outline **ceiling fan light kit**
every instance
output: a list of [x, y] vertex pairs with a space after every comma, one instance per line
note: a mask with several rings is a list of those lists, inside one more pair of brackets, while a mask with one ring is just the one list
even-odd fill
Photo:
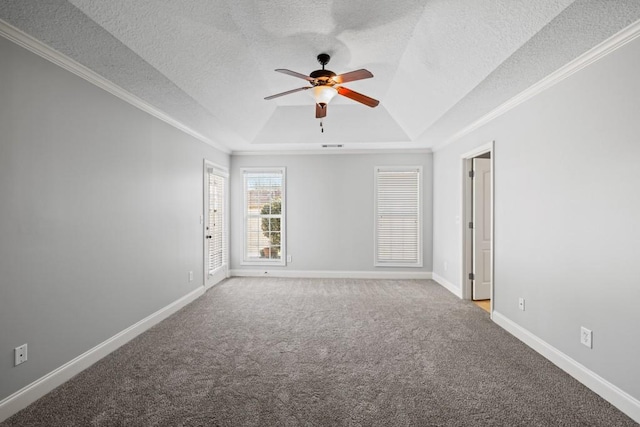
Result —
[[331, 86], [319, 86], [321, 85], [313, 87], [312, 93], [316, 103], [324, 107], [329, 103], [334, 96], [338, 94], [338, 90]]
[[306, 80], [310, 83], [310, 85], [265, 97], [265, 101], [304, 90], [313, 89], [311, 93], [315, 100], [316, 106], [316, 118], [321, 119], [326, 117], [328, 103], [338, 94], [373, 108], [379, 104], [379, 101], [339, 85], [343, 83], [353, 81], [365, 79], [373, 77], [372, 73], [365, 69], [362, 69], [338, 75], [331, 71], [325, 69], [325, 65], [329, 62], [330, 57], [327, 53], [322, 53], [317, 56], [318, 62], [322, 65], [322, 69], [313, 71], [309, 76], [286, 69], [276, 69], [275, 71]]

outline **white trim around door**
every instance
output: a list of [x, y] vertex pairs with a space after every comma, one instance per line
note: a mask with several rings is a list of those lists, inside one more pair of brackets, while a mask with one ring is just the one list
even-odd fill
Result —
[[472, 271], [472, 229], [468, 226], [472, 219], [472, 207], [470, 202], [472, 195], [472, 183], [470, 177], [470, 172], [472, 169], [472, 159], [489, 152], [491, 161], [490, 165], [491, 171], [490, 175], [491, 185], [490, 221], [491, 249], [490, 274], [491, 278], [491, 305], [490, 312], [493, 313], [494, 285], [494, 280], [495, 228], [494, 223], [495, 189], [495, 143], [492, 141], [461, 155], [461, 172], [462, 176], [461, 201], [461, 211], [460, 216], [463, 220], [461, 222], [461, 273], [460, 280], [463, 299], [472, 299], [472, 282], [469, 278], [469, 275]]
[[[203, 163], [203, 212], [201, 216], [201, 221], [203, 237], [203, 286], [208, 289], [223, 280], [229, 276], [229, 176], [228, 169], [205, 159]], [[213, 218], [211, 210], [212, 207], [210, 201], [211, 197], [212, 175], [219, 178], [223, 181], [216, 186], [217, 190], [222, 192], [222, 198], [217, 202], [222, 201], [222, 206], [215, 207], [222, 210], [222, 215], [216, 215], [217, 220], [222, 220], [222, 224], [217, 224], [220, 230], [217, 234], [217, 241], [221, 241], [222, 247], [221, 259], [219, 265], [212, 268], [210, 264], [210, 244], [214, 235], [211, 222]]]

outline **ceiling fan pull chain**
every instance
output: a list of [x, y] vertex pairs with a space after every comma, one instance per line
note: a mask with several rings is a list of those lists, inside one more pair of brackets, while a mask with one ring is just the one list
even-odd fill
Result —
[[323, 123], [322, 118], [320, 121], [321, 133], [324, 133]]

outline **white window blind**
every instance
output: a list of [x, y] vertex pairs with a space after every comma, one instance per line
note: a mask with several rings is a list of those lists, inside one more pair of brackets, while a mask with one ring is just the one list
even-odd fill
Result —
[[208, 210], [208, 219], [207, 223], [209, 228], [207, 235], [211, 237], [208, 238], [208, 270], [210, 276], [215, 270], [221, 267], [225, 263], [224, 249], [226, 246], [224, 220], [225, 216], [224, 207], [225, 193], [224, 195], [226, 177], [219, 175], [210, 169], [208, 175], [208, 199], [209, 203]]
[[285, 253], [285, 171], [283, 167], [275, 169], [243, 169], [245, 210], [244, 227], [244, 264], [271, 264], [284, 265]]
[[421, 218], [421, 167], [378, 167], [375, 174], [376, 178], [375, 186], [376, 190], [375, 210], [375, 266], [395, 266], [422, 267]]

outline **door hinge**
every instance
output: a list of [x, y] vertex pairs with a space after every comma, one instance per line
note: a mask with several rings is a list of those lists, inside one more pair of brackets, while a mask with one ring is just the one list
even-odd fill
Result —
[[469, 225], [469, 229], [473, 229], [474, 228], [473, 224], [474, 226], [473, 222], [469, 222], [468, 227]]
[[469, 273], [469, 280], [475, 280], [475, 274], [473, 273]]
[[475, 176], [475, 171], [471, 170], [470, 172], [469, 170], [469, 177], [473, 179]]

